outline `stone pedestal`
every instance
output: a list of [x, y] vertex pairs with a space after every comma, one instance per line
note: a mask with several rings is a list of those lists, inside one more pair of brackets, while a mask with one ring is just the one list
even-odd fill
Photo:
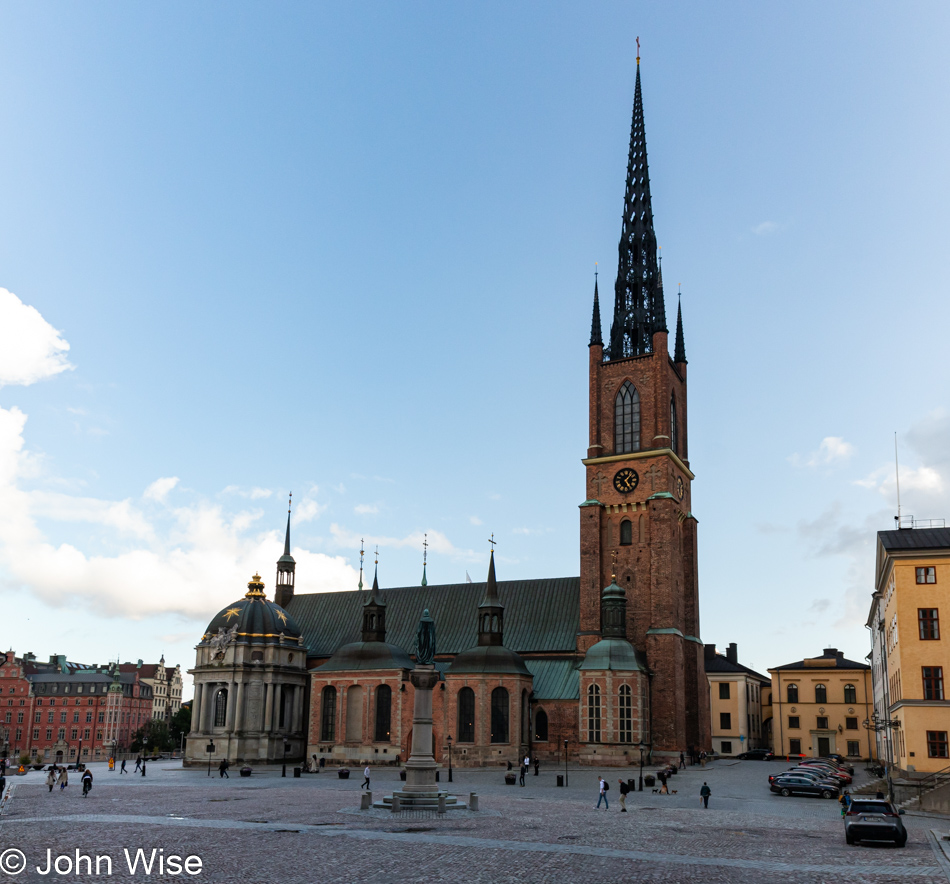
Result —
[[433, 755], [433, 705], [432, 692], [439, 679], [439, 675], [432, 664], [417, 666], [410, 674], [410, 681], [415, 689], [412, 742], [410, 757], [406, 763], [406, 784], [403, 791], [407, 793], [431, 793], [437, 796], [438, 790], [435, 777], [438, 766]]

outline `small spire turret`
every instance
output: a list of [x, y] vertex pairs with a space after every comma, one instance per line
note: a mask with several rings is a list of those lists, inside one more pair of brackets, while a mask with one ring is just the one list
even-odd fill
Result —
[[595, 285], [592, 316], [591, 336], [589, 346], [599, 345], [603, 346], [602, 333], [602, 326], [600, 312], [598, 286], [598, 274], [595, 269]]
[[674, 355], [674, 363], [687, 364], [684, 339], [681, 306], [681, 299], [678, 294], [677, 318], [676, 325]]
[[478, 645], [503, 645], [503, 616], [504, 608], [498, 596], [494, 562], [494, 549], [491, 550], [490, 559], [485, 595], [478, 609]]
[[275, 594], [274, 599], [276, 604], [283, 608], [287, 606], [293, 598], [295, 581], [295, 559], [291, 556], [290, 535], [290, 528], [292, 501], [292, 491], [289, 497], [284, 549], [282, 556], [277, 560], [277, 572], [275, 584]]
[[385, 626], [385, 612], [386, 604], [382, 597], [378, 583], [378, 548], [374, 565], [374, 580], [370, 595], [363, 607], [363, 618], [362, 641], [367, 642], [384, 642], [386, 633]]

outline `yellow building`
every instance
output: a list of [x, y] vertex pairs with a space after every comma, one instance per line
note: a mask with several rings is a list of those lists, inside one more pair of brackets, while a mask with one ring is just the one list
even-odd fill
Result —
[[725, 655], [717, 653], [715, 645], [705, 645], [705, 669], [710, 691], [712, 748], [723, 756], [736, 755], [751, 748], [769, 748], [764, 736], [763, 711], [762, 706], [763, 694], [769, 691], [770, 683], [768, 678], [738, 663], [736, 643], [730, 643]]
[[820, 657], [810, 658], [770, 669], [773, 718], [772, 726], [773, 750], [776, 755], [826, 756], [838, 754], [852, 758], [877, 758], [877, 752], [872, 733], [863, 726], [864, 721], [870, 718], [873, 710], [871, 668], [866, 664], [848, 660], [836, 648], [826, 648]]
[[933, 772], [950, 766], [948, 738], [950, 731], [950, 701], [945, 696], [944, 673], [950, 671], [950, 647], [941, 630], [940, 613], [950, 617], [950, 605], [942, 605], [943, 592], [950, 589], [950, 529], [942, 528], [906, 528], [878, 532], [875, 590], [867, 623], [872, 639], [871, 658], [875, 684], [875, 711], [880, 721], [896, 721], [898, 726], [879, 731], [878, 740], [881, 756], [904, 771]]

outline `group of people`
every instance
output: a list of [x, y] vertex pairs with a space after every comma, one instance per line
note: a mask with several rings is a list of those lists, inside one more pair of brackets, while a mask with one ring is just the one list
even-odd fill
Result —
[[[65, 790], [68, 786], [68, 771], [66, 766], [59, 766], [55, 764], [51, 764], [48, 769], [46, 784], [50, 793], [53, 791], [54, 787], [58, 784], [61, 792]], [[81, 772], [82, 794], [84, 799], [91, 790], [93, 781], [93, 775], [91, 769], [85, 768]]]
[[[599, 797], [594, 809], [599, 809], [603, 802], [605, 810], [609, 810], [609, 801], [607, 795], [609, 784], [602, 775], [599, 779]], [[618, 779], [620, 798], [620, 806], [621, 812], [627, 812], [626, 805], [626, 796], [636, 789], [630, 783], [622, 779]], [[700, 790], [700, 799], [704, 809], [708, 809], [708, 803], [712, 791], [705, 780]], [[666, 792], [666, 780], [661, 771], [663, 791]]]

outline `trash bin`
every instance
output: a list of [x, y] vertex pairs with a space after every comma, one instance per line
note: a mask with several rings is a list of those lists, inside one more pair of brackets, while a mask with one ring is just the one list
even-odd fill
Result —
[[301, 776], [302, 769], [299, 767], [295, 767], [293, 770], [293, 777], [296, 778], [300, 778]]
[[556, 780], [556, 786], [559, 787], [563, 787], [564, 785], [564, 779], [563, 775], [557, 775]]

